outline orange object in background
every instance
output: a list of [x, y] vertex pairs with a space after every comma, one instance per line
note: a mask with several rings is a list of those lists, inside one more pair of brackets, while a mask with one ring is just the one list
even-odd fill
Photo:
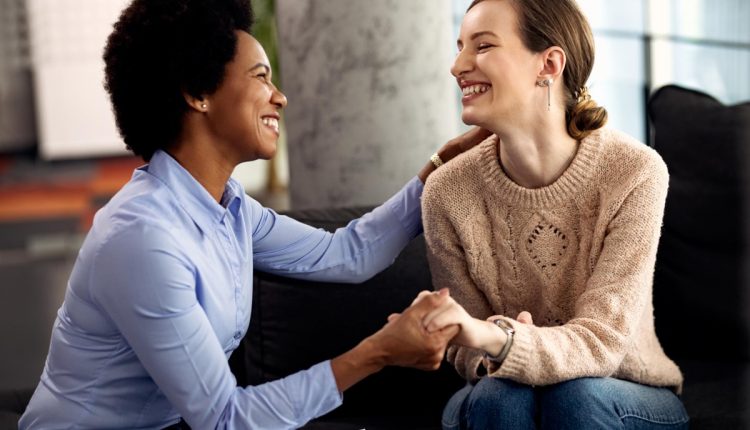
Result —
[[[0, 223], [62, 218], [78, 218], [80, 222], [80, 231], [85, 232], [90, 228], [94, 213], [114, 195], [131, 177], [134, 169], [144, 164], [140, 158], [132, 157], [110, 158], [75, 164], [78, 169], [65, 166], [65, 162], [57, 162], [57, 166], [65, 167], [56, 170], [55, 165], [41, 163], [39, 168], [45, 170], [44, 175], [36, 176], [33, 171], [9, 178], [13, 169], [13, 157], [2, 157], [0, 161]], [[36, 169], [32, 166], [26, 169]]]

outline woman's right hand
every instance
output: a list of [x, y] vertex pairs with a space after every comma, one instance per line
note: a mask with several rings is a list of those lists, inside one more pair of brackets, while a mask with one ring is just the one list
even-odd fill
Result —
[[385, 355], [385, 364], [390, 365], [413, 367], [425, 370], [433, 370], [439, 367], [444, 355], [447, 344], [458, 333], [458, 327], [447, 324], [439, 329], [428, 332], [423, 325], [424, 317], [432, 311], [439, 308], [449, 299], [447, 290], [440, 292], [422, 292], [409, 308], [400, 314], [394, 314], [389, 317], [386, 325], [368, 339], [377, 343], [378, 347]]

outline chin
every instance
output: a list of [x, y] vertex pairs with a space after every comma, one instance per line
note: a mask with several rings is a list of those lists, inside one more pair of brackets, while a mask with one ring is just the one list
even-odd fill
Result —
[[277, 151], [277, 146], [276, 148], [275, 144], [273, 148], [269, 148], [258, 153], [258, 159], [266, 160], [270, 160], [271, 159], [276, 155]]
[[464, 111], [462, 114], [462, 120], [466, 125], [473, 126], [480, 125], [479, 122], [480, 122], [476, 115], [473, 114], [469, 112]]

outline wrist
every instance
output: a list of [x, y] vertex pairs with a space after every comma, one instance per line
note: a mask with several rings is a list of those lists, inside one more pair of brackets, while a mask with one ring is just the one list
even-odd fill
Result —
[[352, 349], [331, 360], [331, 368], [339, 391], [342, 392], [368, 376], [378, 372], [386, 365], [386, 357], [371, 340], [366, 339]]
[[365, 368], [374, 369], [373, 373], [378, 372], [390, 364], [390, 355], [387, 348], [382, 343], [379, 339], [374, 336], [370, 336], [359, 343], [353, 350], [357, 352], [357, 356], [359, 360], [359, 364]]
[[422, 168], [418, 174], [418, 176], [422, 183], [425, 184], [428, 177], [432, 172], [436, 170], [436, 169], [432, 162], [428, 161], [426, 165]]
[[490, 323], [495, 325], [495, 328], [500, 330], [506, 335], [502, 347], [498, 353], [494, 351], [485, 351], [485, 358], [497, 365], [501, 365], [507, 356], [513, 343], [513, 339], [515, 332], [514, 327], [508, 322], [503, 319], [496, 319]]
[[483, 344], [480, 349], [481, 349], [491, 356], [497, 356], [502, 350], [508, 340], [508, 336], [506, 332], [496, 325], [495, 323], [487, 321], [482, 321], [483, 327], [484, 325], [486, 335]]

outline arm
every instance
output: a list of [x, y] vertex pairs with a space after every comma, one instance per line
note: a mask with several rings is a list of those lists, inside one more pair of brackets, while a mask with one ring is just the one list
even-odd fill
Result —
[[435, 296], [420, 307], [407, 310], [402, 321], [391, 322], [350, 351], [330, 361], [319, 363], [311, 368], [259, 386], [237, 387], [221, 345], [196, 296], [194, 271], [170, 233], [151, 226], [113, 234], [99, 250], [91, 274], [91, 282], [98, 286], [94, 299], [118, 328], [123, 338], [123, 347], [130, 347], [149, 375], [191, 428], [207, 429], [241, 428], [283, 429], [300, 427], [306, 422], [341, 405], [341, 392], [363, 378], [387, 365], [396, 365], [433, 369], [440, 365], [447, 342], [458, 331], [454, 326], [438, 333], [427, 333], [421, 323], [425, 314], [443, 303], [444, 298]]
[[329, 362], [325, 362], [277, 381], [253, 387], [239, 388], [230, 370], [222, 347], [196, 296], [194, 273], [191, 264], [185, 259], [170, 233], [149, 226], [114, 234], [100, 249], [92, 266], [91, 283], [97, 287], [93, 298], [115, 324], [123, 338], [123, 347], [131, 348], [148, 374], [189, 425], [196, 429], [233, 428], [289, 428], [301, 426], [308, 420], [331, 410], [342, 402]]
[[[584, 292], [576, 302], [574, 317], [561, 327], [536, 327], [505, 318], [516, 330], [513, 346], [501, 366], [489, 369], [493, 376], [512, 379], [526, 384], [545, 385], [585, 376], [610, 376], [617, 370], [631, 342], [651, 295], [651, 284], [669, 176], [662, 162], [646, 173], [642, 179], [626, 197], [610, 222], [601, 253]], [[450, 317], [430, 328], [439, 328], [441, 324], [455, 323]]]
[[[249, 199], [249, 210], [253, 225], [254, 261], [258, 269], [272, 273], [306, 280], [360, 283], [365, 281], [390, 265], [407, 243], [421, 232], [421, 199], [424, 181], [436, 167], [429, 161], [426, 166], [400, 191], [376, 209], [332, 233], [310, 227], [274, 212]], [[438, 152], [444, 162], [471, 148], [489, 136], [489, 132], [479, 128], [474, 128], [444, 145]]]
[[275, 212], [248, 198], [248, 218], [252, 223], [253, 257], [256, 269], [280, 275], [309, 280], [359, 283], [368, 279], [390, 265], [399, 253], [421, 230], [421, 215], [420, 202], [423, 186], [417, 178], [413, 178], [404, 188], [379, 207], [331, 233], [321, 229], [316, 229]]

